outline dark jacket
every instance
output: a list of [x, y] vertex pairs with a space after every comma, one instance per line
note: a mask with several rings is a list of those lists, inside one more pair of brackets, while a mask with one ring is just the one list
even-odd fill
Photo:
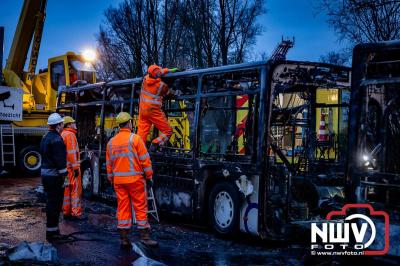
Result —
[[42, 156], [41, 175], [44, 176], [53, 176], [64, 175], [67, 173], [66, 164], [67, 166], [66, 159], [66, 147], [62, 138], [60, 134], [56, 131], [51, 130], [42, 138], [40, 146], [40, 151]]

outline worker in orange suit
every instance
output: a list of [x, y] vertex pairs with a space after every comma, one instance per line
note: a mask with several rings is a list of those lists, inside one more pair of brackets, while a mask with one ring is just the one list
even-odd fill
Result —
[[153, 124], [160, 131], [160, 135], [151, 142], [150, 151], [154, 151], [158, 149], [158, 147], [167, 143], [173, 132], [164, 113], [161, 108], [162, 107], [163, 97], [167, 95], [174, 95], [178, 96], [182, 93], [178, 90], [172, 90], [161, 80], [161, 76], [165, 75], [169, 72], [176, 72], [178, 68], [167, 69], [169, 68], [162, 68], [156, 65], [151, 65], [148, 69], [148, 73], [144, 78], [141, 91], [139, 108], [138, 129], [137, 133], [143, 140], [146, 144], [147, 137]]
[[64, 189], [64, 200], [62, 209], [63, 209], [64, 218], [67, 219], [77, 220], [84, 219], [83, 215], [82, 217], [81, 199], [80, 200], [82, 188], [81, 187], [80, 162], [79, 148], [76, 135], [77, 131], [75, 120], [69, 116], [64, 116], [64, 129], [61, 135], [65, 144], [67, 152], [67, 159], [68, 181]]
[[147, 215], [148, 210], [147, 201], [147, 193], [146, 186], [151, 187], [153, 173], [151, 161], [145, 145], [141, 138], [132, 132], [133, 127], [132, 122], [132, 117], [127, 112], [121, 112], [116, 116], [116, 121], [119, 126], [119, 133], [110, 140], [107, 145], [106, 156], [107, 178], [113, 184], [117, 199], [118, 206], [117, 209], [117, 218], [118, 222], [117, 227], [120, 235], [122, 248], [130, 248], [131, 246], [129, 239], [130, 230], [132, 226], [132, 207], [133, 207], [141, 242], [149, 246], [155, 246], [158, 244], [155, 240], [151, 239], [150, 232], [150, 226]]

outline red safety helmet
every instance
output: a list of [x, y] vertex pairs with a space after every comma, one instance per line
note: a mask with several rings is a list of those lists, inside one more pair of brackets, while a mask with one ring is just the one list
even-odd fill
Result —
[[163, 72], [162, 68], [157, 65], [153, 64], [154, 65], [149, 66], [148, 71], [148, 73], [151, 77], [156, 78], [160, 78], [163, 73]]

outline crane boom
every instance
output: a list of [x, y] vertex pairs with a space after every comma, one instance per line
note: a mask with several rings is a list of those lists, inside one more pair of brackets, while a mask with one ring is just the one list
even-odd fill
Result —
[[18, 77], [23, 78], [23, 69], [26, 61], [30, 46], [32, 42], [32, 38], [35, 37], [32, 49], [33, 58], [31, 58], [29, 70], [34, 72], [36, 65], [43, 28], [43, 26], [45, 15], [45, 9], [47, 0], [25, 0], [22, 9], [19, 19], [6, 65], [5, 69], [13, 71]]
[[46, 13], [45, 14], [47, 0], [42, 0], [39, 13], [37, 15], [34, 33], [33, 43], [32, 44], [30, 60], [28, 70], [28, 79], [31, 80], [35, 74], [40, 47], [42, 36], [45, 19]]

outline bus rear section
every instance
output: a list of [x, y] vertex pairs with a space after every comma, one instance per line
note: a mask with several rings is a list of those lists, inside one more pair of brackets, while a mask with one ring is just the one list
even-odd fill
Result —
[[[347, 172], [347, 177], [349, 186], [348, 197], [348, 202], [366, 203], [372, 205], [375, 210], [383, 210], [389, 215], [390, 227], [390, 242], [389, 255], [399, 256], [400, 230], [400, 123], [400, 42], [384, 42], [382, 43], [356, 45], [353, 54], [353, 65], [350, 130], [349, 143], [353, 143], [349, 152]], [[382, 239], [369, 248], [373, 249], [382, 249], [384, 245], [385, 232], [377, 230], [377, 239]], [[373, 219], [376, 223], [382, 225], [376, 227], [383, 228], [382, 221]]]

